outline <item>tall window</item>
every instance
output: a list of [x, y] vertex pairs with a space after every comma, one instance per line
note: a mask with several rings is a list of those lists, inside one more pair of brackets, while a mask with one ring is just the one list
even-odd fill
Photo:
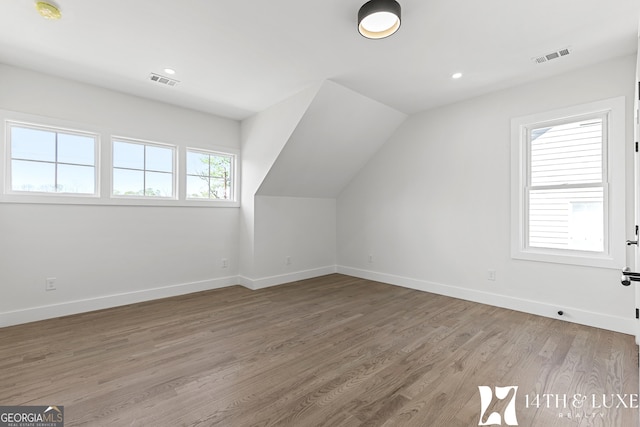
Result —
[[113, 139], [112, 195], [116, 196], [129, 197], [175, 198], [175, 147], [166, 145], [131, 140]]
[[234, 181], [235, 155], [229, 154], [187, 149], [186, 186], [186, 193], [187, 199], [201, 199], [234, 200]]
[[526, 128], [528, 144], [527, 150], [529, 167], [527, 193], [528, 208], [525, 212], [528, 226], [527, 243], [529, 247], [564, 249], [583, 251], [603, 252], [605, 248], [605, 188], [607, 184], [607, 170], [604, 162], [606, 146], [606, 115], [573, 119], [553, 124], [542, 124]]
[[96, 163], [98, 138], [95, 134], [66, 130], [43, 126], [12, 122], [8, 122], [7, 127], [9, 154], [9, 192], [53, 193], [58, 194], [87, 195], [98, 195], [96, 180], [97, 172]]
[[512, 152], [512, 254], [513, 258], [619, 268], [624, 260], [624, 99], [614, 99], [516, 119], [511, 122], [514, 145]]

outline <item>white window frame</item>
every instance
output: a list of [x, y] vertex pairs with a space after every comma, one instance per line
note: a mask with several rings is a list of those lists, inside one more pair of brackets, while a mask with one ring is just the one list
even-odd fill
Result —
[[[116, 206], [215, 208], [240, 208], [239, 196], [240, 188], [240, 150], [234, 147], [204, 143], [187, 147], [189, 142], [157, 141], [144, 135], [132, 135], [126, 136], [116, 128], [108, 125], [94, 125], [57, 118], [0, 109], [0, 125], [4, 127], [0, 134], [0, 203], [54, 204], [63, 205], [93, 205]], [[98, 137], [95, 151], [96, 195], [74, 193], [24, 192], [11, 192], [10, 164], [11, 158], [7, 122], [29, 124], [66, 132], [95, 135]], [[113, 139], [174, 147], [174, 198], [145, 196], [141, 197], [131, 196], [120, 196], [112, 197], [112, 169], [113, 163], [112, 144], [107, 143]], [[210, 152], [233, 157], [233, 200], [209, 199], [186, 199], [186, 173], [186, 149], [195, 151]]]
[[186, 164], [184, 168], [185, 188], [183, 192], [186, 201], [193, 203], [236, 204], [238, 203], [238, 187], [237, 183], [238, 173], [238, 156], [237, 152], [190, 147], [186, 147], [185, 152], [185, 163], [189, 152], [192, 152], [202, 154], [222, 156], [231, 158], [231, 167], [230, 176], [231, 186], [230, 199], [222, 199], [208, 198], [210, 199], [188, 197], [186, 189], [186, 183], [188, 174]]
[[[515, 259], [607, 268], [622, 269], [625, 263], [624, 239], [625, 233], [625, 97], [619, 97], [511, 119], [511, 256]], [[597, 252], [531, 247], [527, 246], [528, 226], [528, 203], [527, 190], [529, 175], [529, 130], [534, 128], [604, 116], [603, 125], [603, 173], [604, 211], [604, 252]]]
[[[16, 119], [5, 119], [3, 125], [5, 133], [4, 162], [4, 194], [9, 198], [23, 198], [26, 200], [34, 200], [51, 201], [57, 198], [63, 198], [70, 199], [74, 198], [87, 199], [91, 199], [100, 198], [100, 135], [97, 133], [59, 125], [51, 124], [46, 120], [25, 121]], [[13, 156], [11, 152], [11, 130], [13, 127], [45, 131], [86, 137], [94, 139], [94, 161], [93, 165], [94, 179], [94, 193], [55, 192], [35, 191], [22, 191], [13, 189], [12, 180], [12, 164]], [[50, 163], [56, 165], [56, 180], [57, 178], [57, 165], [62, 164], [69, 164], [64, 162], [58, 162], [56, 153], [56, 160], [52, 162], [50, 161], [43, 161], [43, 163]]]
[[[111, 155], [110, 170], [110, 189], [109, 194], [112, 199], [135, 200], [144, 200], [165, 201], [178, 200], [178, 196], [179, 192], [178, 187], [178, 149], [177, 145], [153, 141], [116, 136], [112, 136], [110, 150]], [[120, 195], [114, 194], [114, 186], [113, 181], [114, 173], [114, 169], [127, 169], [125, 168], [119, 168], [114, 166], [114, 152], [115, 142], [121, 142], [140, 145], [147, 147], [147, 146], [171, 149], [173, 154], [172, 163], [172, 193], [171, 197], [139, 195]], [[139, 170], [145, 173], [148, 171], [155, 172], [147, 169], [145, 164], [143, 169], [131, 169], [134, 170]]]

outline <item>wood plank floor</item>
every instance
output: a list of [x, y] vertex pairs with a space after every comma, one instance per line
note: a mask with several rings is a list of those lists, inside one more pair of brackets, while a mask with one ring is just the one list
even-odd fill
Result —
[[[135, 426], [422, 426], [437, 427], [476, 426], [480, 423], [481, 405], [478, 387], [519, 386], [514, 399], [519, 426], [637, 426], [638, 410], [623, 407], [638, 405], [638, 352], [630, 336], [336, 274], [254, 292], [239, 286], [0, 329], [0, 405], [65, 405], [66, 426], [86, 425]], [[504, 399], [493, 398], [482, 422], [492, 413], [504, 416], [513, 391]], [[588, 398], [577, 408], [572, 407], [574, 394]], [[622, 394], [626, 405], [622, 405], [617, 395]]]

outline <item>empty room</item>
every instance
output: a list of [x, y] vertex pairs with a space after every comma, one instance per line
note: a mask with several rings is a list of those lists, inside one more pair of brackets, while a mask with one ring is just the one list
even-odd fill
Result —
[[0, 427], [123, 426], [387, 426], [454, 427], [481, 426], [639, 426], [640, 259], [639, 42], [640, 3], [636, 0], [509, 1], [379, 0], [270, 1], [5, 0], [0, 21]]

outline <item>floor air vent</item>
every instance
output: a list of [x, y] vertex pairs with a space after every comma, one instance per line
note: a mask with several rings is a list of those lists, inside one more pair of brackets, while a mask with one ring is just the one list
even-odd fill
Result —
[[149, 81], [150, 80], [157, 83], [169, 86], [176, 86], [179, 82], [179, 81], [154, 73], [150, 73], [149, 77]]
[[569, 55], [571, 53], [569, 48], [565, 48], [560, 50], [553, 52], [540, 56], [533, 58], [533, 61], [539, 64], [543, 63], [562, 57]]

